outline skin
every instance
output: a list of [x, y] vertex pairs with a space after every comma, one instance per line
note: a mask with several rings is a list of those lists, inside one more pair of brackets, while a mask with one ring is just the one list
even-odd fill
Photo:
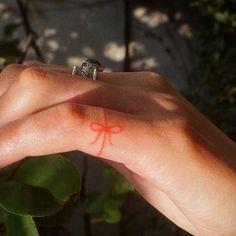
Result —
[[85, 152], [110, 164], [123, 174], [135, 187], [140, 194], [152, 205], [179, 226], [194, 235], [227, 236], [236, 235], [236, 153], [236, 145], [210, 122], [178, 93], [162, 76], [151, 72], [127, 73], [100, 73], [97, 81], [70, 75], [71, 69], [56, 65], [48, 65], [36, 62], [28, 62], [23, 65], [14, 64], [5, 68], [0, 75], [0, 167], [2, 168], [26, 157], [78, 150]]

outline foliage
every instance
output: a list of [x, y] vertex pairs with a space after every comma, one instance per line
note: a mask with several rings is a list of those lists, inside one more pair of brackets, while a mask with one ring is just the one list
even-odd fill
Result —
[[91, 192], [86, 196], [86, 200], [83, 204], [85, 212], [93, 216], [92, 223], [100, 223], [104, 221], [108, 223], [118, 223], [121, 218], [121, 214], [120, 207], [123, 203], [128, 192], [129, 193], [135, 189], [125, 180], [123, 176], [113, 169], [108, 167], [104, 172], [104, 176], [106, 183], [106, 189], [101, 192]]
[[[57, 154], [48, 156], [29, 158], [22, 162], [0, 170], [0, 222], [5, 224], [7, 235], [31, 236], [38, 235], [37, 227], [53, 227], [61, 225], [70, 218], [78, 202], [78, 194], [80, 190], [80, 176], [77, 168], [68, 160], [61, 155]], [[86, 212], [94, 216], [94, 221], [104, 221], [108, 223], [116, 223], [121, 219], [120, 207], [124, 199], [126, 193], [133, 189], [124, 178], [115, 171], [110, 169], [105, 172], [106, 179], [109, 186], [105, 191], [89, 193], [85, 198]], [[10, 23], [5, 26], [0, 39], [0, 46], [1, 50], [0, 59], [0, 71], [6, 65], [18, 61], [22, 53], [19, 49], [20, 38], [15, 37], [17, 30], [22, 23]]]
[[[78, 168], [60, 154], [41, 157], [29, 158], [21, 163], [6, 168], [0, 171], [0, 222], [4, 223], [8, 235], [36, 236], [38, 234], [36, 225], [46, 227], [52, 227], [63, 224], [71, 215], [78, 202], [78, 194], [80, 190], [80, 177]], [[235, 39], [236, 25], [236, 12], [234, 0], [191, 0], [190, 3], [199, 19], [194, 26], [194, 36], [193, 40], [196, 57], [195, 67], [189, 81], [189, 87], [186, 96], [216, 124], [236, 141], [236, 128], [235, 124], [236, 110], [236, 67], [235, 63], [236, 59], [236, 43]], [[126, 194], [133, 190], [132, 186], [119, 174], [112, 169], [107, 169], [104, 173], [107, 185], [104, 191], [100, 192], [90, 192], [82, 203], [84, 211], [92, 216], [92, 223], [98, 223], [102, 222], [113, 223], [118, 223], [121, 217], [120, 207], [124, 201]], [[0, 47], [1, 51], [0, 60], [0, 70], [3, 65], [17, 61], [21, 54], [19, 47], [19, 38], [15, 38], [15, 32], [21, 24], [19, 23], [11, 23], [5, 26], [0, 39]]]
[[195, 10], [198, 19], [194, 26], [194, 45], [195, 53], [197, 58], [193, 72], [189, 81], [189, 85], [187, 95], [192, 102], [220, 128], [233, 139], [236, 140], [236, 128], [235, 124], [236, 110], [236, 43], [235, 39], [236, 33], [236, 6], [234, 0], [217, 0], [213, 1], [203, 0], [192, 0], [191, 5]]
[[38, 234], [36, 226], [31, 216], [19, 216], [6, 213], [5, 214], [5, 219], [6, 231], [8, 236], [38, 236]]
[[67, 201], [70, 196], [80, 191], [80, 187], [78, 183], [80, 183], [80, 179], [78, 170], [68, 159], [64, 158], [60, 155], [49, 155], [51, 156], [46, 156], [38, 158], [33, 158], [29, 159], [20, 166], [14, 176], [14, 179], [22, 183], [32, 186], [44, 188], [51, 193], [58, 202], [62, 203]]
[[20, 231], [18, 235], [38, 235], [36, 227], [34, 222], [33, 217], [46, 217], [54, 215], [54, 224], [56, 224], [55, 219], [59, 219], [62, 224], [62, 218], [55, 217], [55, 215], [61, 214], [62, 210], [64, 213], [67, 209], [75, 206], [74, 202], [70, 202], [71, 195], [72, 196], [80, 191], [80, 176], [77, 167], [71, 162], [60, 154], [48, 156], [29, 158], [21, 163], [17, 166], [7, 168], [0, 171], [0, 193], [0, 219], [5, 224], [8, 235], [17, 235], [13, 233]]
[[[0, 170], [0, 222], [5, 225], [7, 235], [31, 236], [38, 235], [37, 226], [43, 226], [58, 225], [64, 223], [71, 215], [78, 201], [74, 196], [80, 192], [80, 175], [77, 167], [70, 161], [61, 155], [57, 154], [41, 157], [29, 158], [19, 163]], [[0, 40], [0, 47], [1, 51], [0, 58], [0, 70], [5, 65], [15, 62], [19, 59], [22, 53], [19, 48], [20, 39], [15, 37], [17, 29], [22, 23], [10, 23], [4, 26]]]

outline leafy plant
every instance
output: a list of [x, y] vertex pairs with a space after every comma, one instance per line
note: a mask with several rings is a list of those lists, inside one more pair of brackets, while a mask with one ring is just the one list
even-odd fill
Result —
[[[0, 171], [0, 222], [5, 225], [7, 235], [10, 236], [16, 235], [21, 236], [34, 236], [39, 235], [37, 227], [55, 227], [61, 225], [70, 218], [79, 201], [80, 183], [80, 175], [77, 167], [71, 162], [60, 154], [49, 155], [49, 156], [29, 158], [19, 163], [5, 168]], [[92, 222], [97, 221], [104, 221], [108, 223], [116, 223], [121, 219], [120, 207], [124, 199], [126, 193], [132, 188], [124, 178], [112, 169], [105, 171], [108, 187], [102, 192], [97, 192], [89, 193], [85, 198], [84, 206], [86, 214], [91, 214], [93, 218]], [[12, 23], [5, 26], [0, 39], [0, 46], [1, 50], [0, 59], [0, 71], [6, 65], [17, 61], [27, 52], [21, 52], [19, 48], [19, 39], [14, 36], [16, 31], [22, 23]]]
[[236, 59], [236, 43], [235, 39], [236, 33], [236, 8], [235, 1], [231, 0], [218, 0], [214, 1], [202, 0], [192, 0], [191, 5], [195, 10], [198, 19], [193, 26], [194, 30], [194, 38], [193, 38], [195, 54], [197, 59], [191, 76], [189, 79], [189, 85], [186, 93], [188, 98], [221, 129], [232, 138], [236, 141], [236, 128], [235, 124], [236, 108], [236, 67], [235, 63]]
[[126, 196], [129, 192], [134, 191], [134, 189], [130, 183], [120, 174], [112, 168], [108, 168], [104, 170], [104, 175], [106, 186], [105, 190], [101, 192], [92, 192], [88, 193], [83, 204], [84, 209], [86, 213], [90, 214], [92, 217], [92, 223], [100, 223], [104, 222], [113, 224], [119, 222], [122, 216], [120, 209], [124, 201]]
[[[64, 213], [69, 204], [71, 209], [70, 199], [72, 196], [80, 191], [80, 175], [77, 167], [70, 161], [61, 155], [57, 154], [48, 156], [29, 158], [13, 168], [9, 168], [1, 170], [0, 175], [1, 182], [0, 185], [0, 209], [1, 221], [6, 225], [7, 235], [28, 235], [33, 236], [38, 234], [33, 217], [37, 220], [38, 217], [46, 217], [61, 213], [63, 211]], [[72, 206], [76, 204], [73, 202]]]
[[[4, 224], [8, 236], [34, 236], [38, 235], [38, 227], [53, 227], [63, 224], [71, 215], [75, 207], [78, 203], [78, 194], [80, 190], [80, 175], [77, 167], [71, 162], [60, 154], [41, 157], [29, 158], [22, 162], [4, 169], [0, 170], [0, 222]], [[199, 18], [194, 26], [194, 48], [197, 58], [193, 72], [189, 80], [189, 85], [186, 96], [216, 124], [229, 135], [236, 140], [236, 128], [235, 124], [236, 110], [236, 68], [235, 64], [236, 58], [236, 43], [235, 39], [236, 25], [236, 12], [234, 0], [217, 0], [213, 1], [205, 0], [191, 0], [190, 3]], [[110, 223], [117, 223], [121, 218], [120, 206], [123, 204], [126, 196], [133, 188], [122, 176], [112, 169], [108, 169], [103, 173], [107, 184], [104, 191], [87, 193], [85, 200], [81, 203], [85, 213], [91, 215], [91, 223], [97, 223], [105, 222]], [[22, 52], [19, 49], [19, 39], [14, 37], [16, 31], [21, 23], [7, 24], [0, 39], [1, 56], [0, 54], [0, 69], [4, 64], [8, 64], [16, 61], [20, 57]]]

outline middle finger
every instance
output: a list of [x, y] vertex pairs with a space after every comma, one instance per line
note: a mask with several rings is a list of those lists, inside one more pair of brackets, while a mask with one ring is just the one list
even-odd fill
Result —
[[[151, 72], [134, 72], [130, 73], [122, 72], [115, 73], [99, 72], [97, 80], [113, 85], [122, 87], [131, 88], [140, 88], [143, 90], [152, 90], [156, 89], [161, 86], [161, 83], [158, 83], [158, 76]], [[10, 87], [23, 71], [27, 68], [32, 68], [41, 69], [47, 71], [55, 72], [60, 73], [66, 75], [71, 75], [72, 69], [66, 66], [56, 65], [50, 64], [46, 64], [34, 61], [24, 62], [23, 66], [19, 64], [14, 64], [7, 67], [0, 74], [0, 96], [4, 94]], [[76, 75], [73, 77], [81, 77]]]
[[19, 77], [6, 92], [0, 97], [0, 108], [1, 112], [0, 117], [0, 126], [1, 126], [9, 122], [26, 116], [47, 108], [56, 104], [68, 101], [78, 102], [78, 103], [96, 106], [101, 106], [119, 111], [130, 113], [135, 113], [143, 111], [145, 107], [140, 105], [143, 98], [138, 92], [133, 90], [122, 88], [104, 83], [100, 81], [95, 81], [83, 79], [69, 75], [65, 76], [60, 73], [50, 72], [33, 68], [29, 68], [24, 70]]
[[[161, 76], [155, 73], [151, 72], [114, 72], [116, 73], [110, 72], [99, 72], [98, 75], [97, 80], [110, 84], [118, 86], [133, 88], [142, 88], [142, 90], [149, 89], [154, 89], [157, 85], [157, 83], [159, 87], [162, 83], [158, 83], [158, 80], [161, 80]], [[28, 61], [30, 62], [25, 62], [24, 65], [28, 67], [32, 66], [34, 67], [43, 68], [65, 74], [71, 74], [73, 69], [67, 66], [51, 64], [46, 64], [33, 61]], [[80, 70], [79, 68], [78, 74], [80, 74]]]

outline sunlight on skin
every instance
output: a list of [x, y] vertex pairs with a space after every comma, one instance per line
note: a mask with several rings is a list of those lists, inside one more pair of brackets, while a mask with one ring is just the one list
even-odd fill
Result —
[[162, 93], [164, 94], [157, 94], [152, 96], [152, 97], [160, 106], [165, 107], [166, 110], [170, 112], [173, 112], [178, 110], [178, 106], [177, 102], [172, 102], [176, 99], [173, 96], [169, 95]]

